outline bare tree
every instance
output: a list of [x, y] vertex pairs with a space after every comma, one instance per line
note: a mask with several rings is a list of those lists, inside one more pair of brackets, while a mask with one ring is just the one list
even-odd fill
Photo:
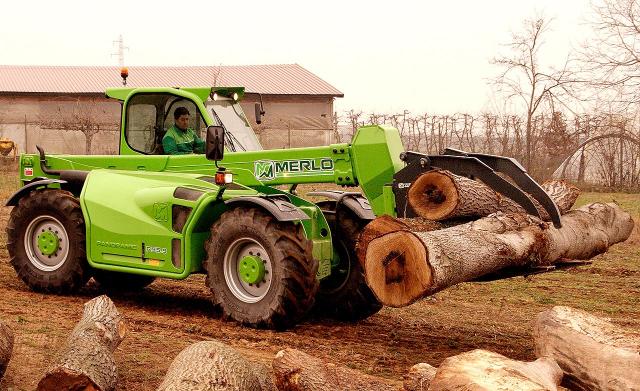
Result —
[[493, 58], [492, 63], [500, 67], [502, 71], [493, 82], [500, 92], [505, 94], [507, 100], [516, 99], [522, 104], [526, 112], [525, 145], [525, 158], [524, 162], [527, 169], [531, 169], [533, 145], [533, 119], [541, 110], [545, 104], [553, 111], [554, 104], [568, 105], [563, 99], [569, 94], [568, 87], [572, 81], [572, 73], [569, 69], [569, 59], [561, 69], [544, 69], [540, 63], [540, 50], [543, 45], [543, 38], [550, 22], [541, 17], [533, 20], [525, 20], [522, 32], [514, 33], [510, 42], [506, 45], [509, 50], [508, 54]]
[[632, 104], [640, 104], [640, 47], [637, 43], [640, 39], [640, 2], [636, 0], [596, 0], [593, 4], [594, 16], [591, 22], [594, 34], [583, 46], [580, 55], [582, 68], [588, 78], [592, 80], [590, 84], [601, 92], [606, 91], [607, 101], [620, 103], [625, 108]]

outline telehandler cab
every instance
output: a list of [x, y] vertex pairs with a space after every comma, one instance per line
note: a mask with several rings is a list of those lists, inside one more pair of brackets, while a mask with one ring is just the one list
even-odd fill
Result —
[[[524, 189], [543, 205], [556, 225], [560, 223], [556, 205], [513, 159], [448, 150], [436, 157], [404, 151], [398, 130], [384, 126], [366, 126], [358, 129], [351, 143], [281, 150], [263, 150], [240, 106], [244, 88], [200, 88], [108, 88], [106, 95], [121, 102], [122, 112], [119, 156], [48, 155], [38, 146], [39, 154], [23, 154], [20, 158], [20, 177], [23, 187], [9, 198], [7, 205], [13, 207], [7, 229], [10, 260], [20, 278], [34, 290], [57, 293], [75, 292], [92, 277], [105, 289], [128, 290], [144, 288], [157, 277], [184, 279], [194, 273], [204, 273], [215, 304], [220, 306], [225, 316], [254, 327], [285, 328], [293, 326], [314, 306], [320, 313], [346, 320], [358, 320], [374, 314], [382, 307], [365, 283], [362, 269], [354, 251], [359, 233], [369, 221], [383, 214], [402, 217], [415, 216], [406, 198], [408, 187], [417, 176], [436, 167], [479, 179], [520, 204], [533, 215], [539, 214]], [[192, 114], [190, 127], [206, 135], [206, 154], [162, 155], [162, 137], [172, 123], [174, 110], [184, 105]], [[309, 194], [327, 198], [315, 204], [295, 194], [297, 184], [328, 183], [351, 187], [359, 186], [363, 193], [346, 191], [320, 191]], [[495, 174], [495, 170], [508, 174], [519, 187]], [[289, 190], [280, 190], [278, 185], [290, 185]], [[256, 106], [257, 117], [264, 113]]]

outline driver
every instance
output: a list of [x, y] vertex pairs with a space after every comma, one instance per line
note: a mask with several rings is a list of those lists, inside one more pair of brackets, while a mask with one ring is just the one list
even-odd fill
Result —
[[175, 123], [167, 131], [162, 140], [163, 149], [165, 154], [174, 155], [181, 154], [204, 153], [204, 141], [198, 136], [194, 130], [188, 127], [190, 114], [187, 108], [183, 107], [178, 107], [174, 112], [174, 117]]

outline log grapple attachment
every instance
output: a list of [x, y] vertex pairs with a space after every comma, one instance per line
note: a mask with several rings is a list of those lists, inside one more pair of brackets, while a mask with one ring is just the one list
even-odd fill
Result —
[[[420, 175], [435, 169], [447, 170], [457, 175], [480, 180], [495, 191], [519, 204], [530, 214], [537, 217], [541, 217], [532, 199], [536, 200], [545, 210], [556, 228], [561, 228], [560, 213], [557, 206], [549, 196], [515, 159], [501, 156], [466, 152], [451, 148], [446, 148], [441, 155], [430, 155], [414, 152], [403, 152], [400, 157], [407, 165], [394, 175], [393, 190], [395, 195], [398, 217], [416, 217], [417, 215], [408, 201], [408, 191], [410, 186]], [[504, 176], [508, 177], [512, 181], [506, 180]]]

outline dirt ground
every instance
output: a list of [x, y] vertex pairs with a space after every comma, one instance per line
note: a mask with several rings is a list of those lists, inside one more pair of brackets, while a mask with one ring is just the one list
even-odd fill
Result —
[[[611, 318], [614, 322], [633, 330], [640, 330], [640, 236], [637, 227], [631, 239], [610, 249], [608, 253], [596, 258], [592, 265], [525, 278], [520, 277], [496, 282], [461, 284], [404, 309], [385, 308], [377, 314], [356, 324], [341, 323], [319, 318], [310, 319], [291, 330], [283, 332], [248, 329], [223, 320], [211, 304], [201, 276], [194, 276], [185, 281], [157, 281], [142, 292], [111, 297], [128, 322], [129, 333], [116, 352], [120, 380], [119, 390], [155, 390], [160, 383], [173, 358], [189, 344], [202, 340], [217, 339], [267, 363], [278, 350], [289, 346], [330, 361], [376, 375], [399, 380], [409, 367], [419, 362], [426, 362], [436, 366], [446, 357], [477, 348], [488, 349], [516, 359], [529, 360], [534, 358], [530, 326], [537, 313], [554, 305], [569, 305]], [[8, 262], [5, 228], [11, 208], [0, 207], [0, 318], [14, 330], [16, 336], [13, 355], [4, 379], [0, 383], [0, 390], [32, 390], [56, 356], [81, 314], [83, 303], [101, 293], [92, 282], [75, 296], [44, 295], [32, 292], [18, 278]], [[640, 216], [640, 195], [587, 193], [580, 198], [579, 203], [615, 200], [632, 212], [637, 222]], [[17, 184], [12, 173], [2, 173], [0, 184], [0, 200], [5, 201]]]

